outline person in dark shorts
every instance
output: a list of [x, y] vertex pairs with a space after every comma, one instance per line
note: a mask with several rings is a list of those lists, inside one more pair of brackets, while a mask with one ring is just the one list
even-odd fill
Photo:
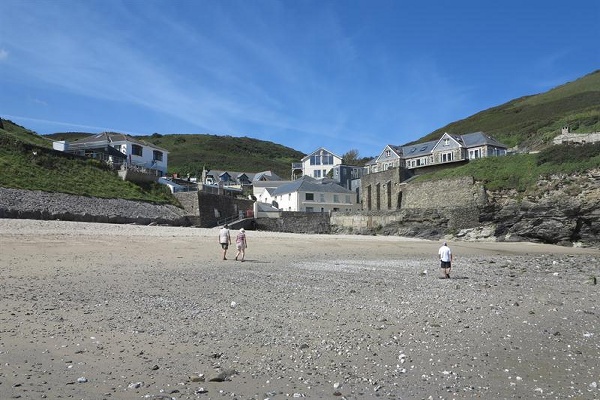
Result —
[[443, 277], [449, 279], [450, 277], [451, 267], [453, 256], [451, 250], [448, 246], [445, 241], [438, 251], [440, 262], [440, 268], [442, 269]]
[[226, 255], [228, 248], [229, 245], [231, 245], [231, 240], [229, 228], [227, 224], [225, 224], [221, 230], [219, 232], [219, 242], [221, 246], [223, 252], [222, 257], [223, 260], [227, 260]]

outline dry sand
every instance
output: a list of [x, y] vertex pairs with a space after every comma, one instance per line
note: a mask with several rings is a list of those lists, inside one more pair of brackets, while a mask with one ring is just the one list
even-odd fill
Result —
[[483, 398], [488, 399], [592, 399], [600, 396], [600, 310], [598, 304], [599, 251], [523, 243], [450, 242], [455, 259], [451, 280], [441, 279], [436, 255], [440, 242], [393, 237], [306, 235], [248, 232], [247, 261], [221, 260], [216, 229], [153, 227], [0, 219], [0, 399], [222, 399], [346, 398], [435, 399]]

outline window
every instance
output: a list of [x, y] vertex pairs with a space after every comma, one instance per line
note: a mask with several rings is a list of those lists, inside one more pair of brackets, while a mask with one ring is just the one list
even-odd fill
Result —
[[314, 155], [310, 156], [310, 165], [321, 165], [321, 157], [318, 155]]
[[305, 193], [305, 200], [308, 201], [314, 201], [314, 193]]
[[139, 145], [135, 144], [133, 144], [132, 147], [132, 155], [138, 156], [142, 156], [143, 154], [143, 147]]
[[442, 156], [442, 162], [451, 162], [453, 159], [453, 155], [450, 151], [450, 153], [443, 153]]
[[320, 202], [325, 202], [325, 195], [324, 193], [320, 193]]
[[306, 212], [314, 212], [314, 208], [312, 207], [306, 207]]
[[322, 177], [321, 176], [321, 170], [314, 170], [313, 173], [313, 177], [318, 178]]
[[351, 203], [351, 199], [350, 195], [345, 195], [345, 202], [349, 204]]
[[449, 140], [450, 139], [446, 138], [444, 140], [444, 146], [449, 146]]
[[391, 156], [391, 152], [388, 148], [388, 150], [386, 150], [386, 157], [390, 157]]
[[153, 160], [156, 161], [163, 161], [163, 152], [155, 150], [153, 152]]
[[334, 203], [338, 203], [340, 202], [339, 200], [339, 196], [338, 194], [334, 194], [333, 197], [333, 201]]
[[333, 165], [333, 155], [328, 153], [324, 153], [322, 156], [322, 164], [325, 165]]

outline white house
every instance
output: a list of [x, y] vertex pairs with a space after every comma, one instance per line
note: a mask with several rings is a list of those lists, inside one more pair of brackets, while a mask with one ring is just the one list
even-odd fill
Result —
[[53, 146], [55, 149], [74, 154], [85, 156], [102, 160], [116, 167], [137, 168], [145, 170], [158, 176], [163, 176], [167, 174], [168, 156], [168, 151], [152, 144], [147, 143], [124, 134], [112, 133], [105, 132], [78, 140], [70, 143], [64, 142], [55, 142]]
[[274, 191], [279, 187], [290, 183], [293, 181], [283, 181], [255, 181], [252, 186], [253, 190], [253, 195], [257, 201], [264, 203], [271, 204], [275, 201], [275, 197], [273, 195]]
[[301, 163], [292, 163], [292, 176], [297, 177], [299, 173], [302, 176], [309, 176], [315, 178], [325, 178], [334, 166], [342, 164], [342, 158], [339, 156], [321, 147], [303, 158], [302, 158]]
[[360, 207], [356, 204], [354, 192], [343, 187], [328, 179], [316, 179], [306, 175], [296, 180], [279, 186], [270, 193], [276, 205], [280, 210], [285, 211], [320, 212], [343, 211], [356, 211]]

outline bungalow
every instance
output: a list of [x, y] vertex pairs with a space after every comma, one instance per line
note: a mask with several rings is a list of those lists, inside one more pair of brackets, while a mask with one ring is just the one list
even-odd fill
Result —
[[296, 180], [279, 186], [272, 193], [272, 197], [280, 210], [285, 211], [320, 212], [343, 211], [356, 211], [358, 207], [354, 199], [354, 193], [350, 190], [346, 189], [329, 179], [316, 179], [309, 176], [304, 176]]
[[168, 151], [152, 144], [147, 143], [124, 134], [112, 133], [106, 132], [80, 139], [76, 141], [69, 143], [65, 141], [58, 141], [53, 143], [54, 149], [73, 154], [94, 158], [106, 162], [116, 168], [126, 169], [131, 168], [136, 168], [156, 176], [164, 176], [167, 172]]

